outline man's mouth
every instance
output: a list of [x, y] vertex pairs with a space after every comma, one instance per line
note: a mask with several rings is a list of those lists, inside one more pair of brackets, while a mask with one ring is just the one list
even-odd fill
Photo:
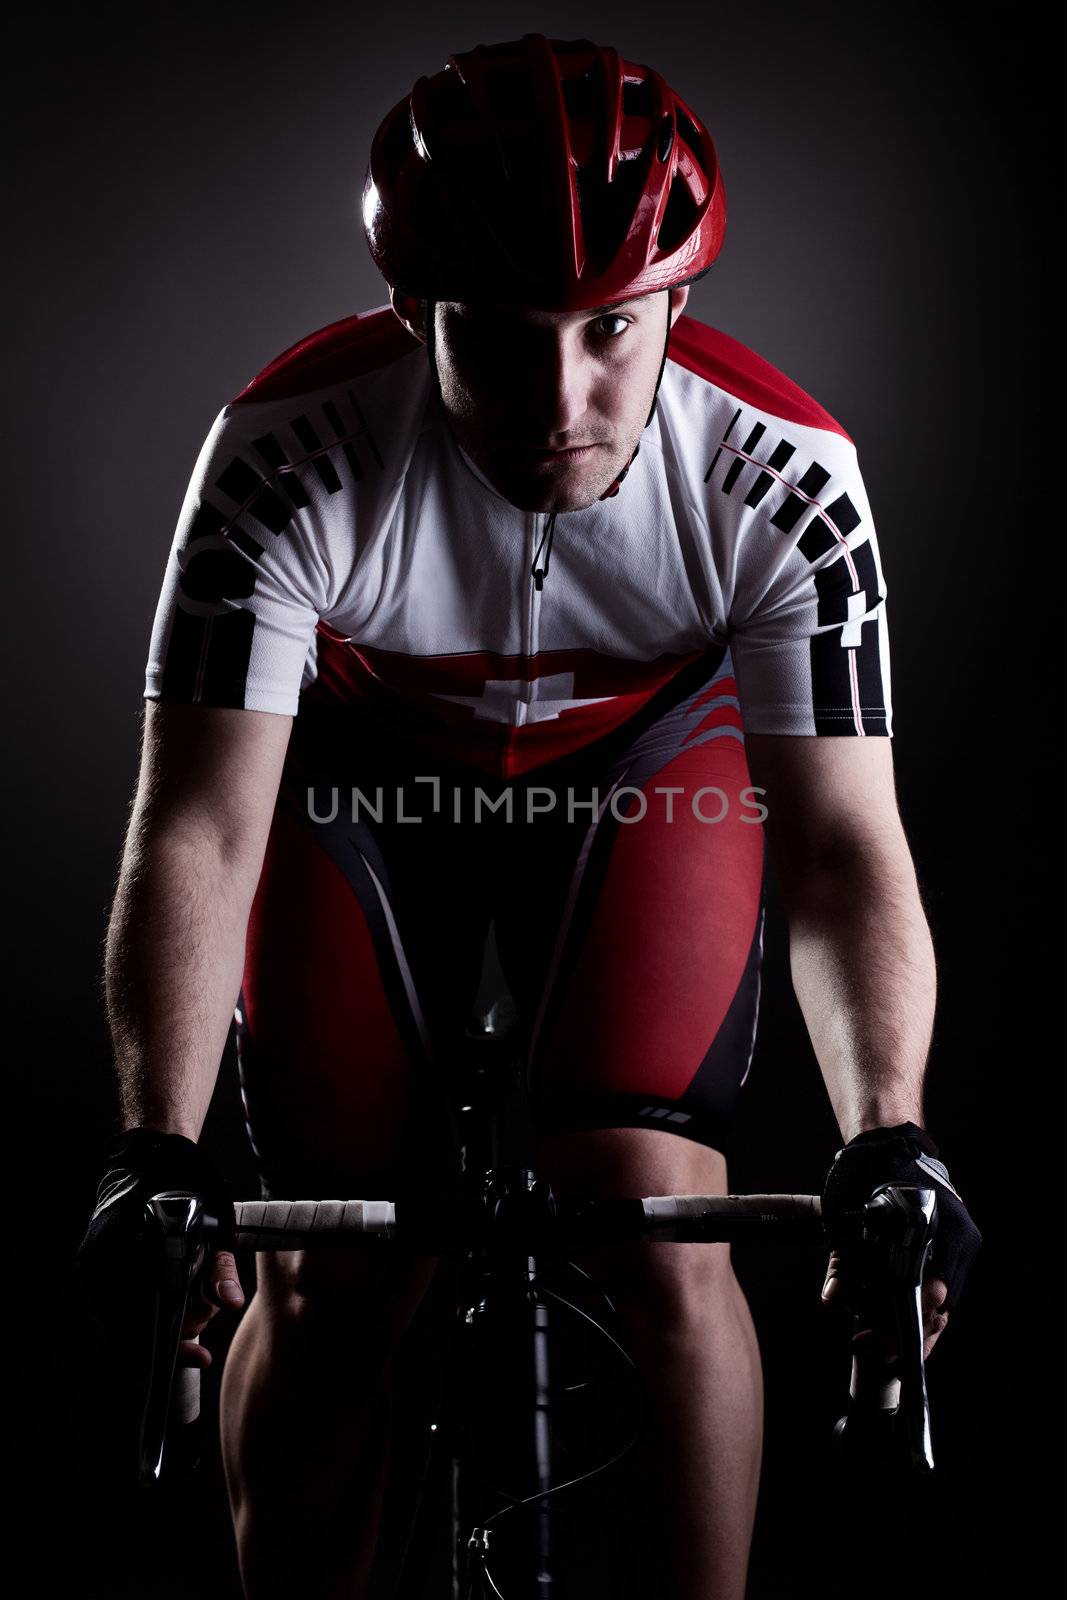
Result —
[[581, 461], [599, 447], [596, 443], [582, 446], [559, 450], [527, 446], [519, 447], [521, 454], [534, 462], [555, 463], [565, 463]]

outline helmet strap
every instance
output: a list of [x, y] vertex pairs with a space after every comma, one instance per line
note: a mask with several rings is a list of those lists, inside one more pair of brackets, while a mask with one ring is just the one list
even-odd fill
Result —
[[435, 341], [435, 312], [436, 302], [431, 299], [426, 299], [421, 302], [426, 345], [431, 374], [432, 387], [440, 401], [441, 394], [436, 362]]
[[665, 368], [668, 352], [672, 327], [670, 293], [668, 288], [667, 295], [667, 324], [661, 363], [649, 413], [642, 432], [651, 424], [655, 411], [658, 394]]

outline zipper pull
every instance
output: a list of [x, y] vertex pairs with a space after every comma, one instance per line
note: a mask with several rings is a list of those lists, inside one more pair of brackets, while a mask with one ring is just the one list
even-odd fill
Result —
[[[536, 551], [531, 569], [531, 574], [534, 580], [535, 588], [539, 593], [542, 589], [544, 579], [547, 575], [556, 515], [554, 510], [549, 515], [541, 541]], [[537, 562], [542, 548], [545, 548], [545, 560], [543, 568], [538, 568]], [[547, 548], [544, 547], [547, 537]]]

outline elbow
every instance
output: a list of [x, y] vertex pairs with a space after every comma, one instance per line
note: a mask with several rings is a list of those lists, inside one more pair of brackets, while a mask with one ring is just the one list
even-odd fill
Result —
[[851, 829], [817, 841], [800, 844], [769, 841], [771, 859], [787, 911], [812, 905], [845, 907], [859, 903], [898, 906], [921, 904], [914, 863], [902, 830], [876, 833], [858, 833]]

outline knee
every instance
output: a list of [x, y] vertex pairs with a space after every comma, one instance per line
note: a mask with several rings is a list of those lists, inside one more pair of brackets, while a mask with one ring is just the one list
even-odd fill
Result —
[[[728, 1243], [642, 1241], [599, 1248], [582, 1259], [591, 1276], [609, 1292], [635, 1331], [644, 1332], [649, 1339], [690, 1339], [734, 1307], [740, 1290], [733, 1272]], [[661, 1130], [618, 1127], [567, 1133], [544, 1140], [538, 1153], [539, 1166], [560, 1198], [727, 1193], [726, 1160], [720, 1152]]]
[[597, 1252], [596, 1258], [587, 1257], [587, 1271], [608, 1290], [629, 1326], [649, 1342], [684, 1344], [707, 1337], [709, 1327], [731, 1311], [740, 1289], [730, 1263], [729, 1246], [724, 1243], [642, 1243]]

